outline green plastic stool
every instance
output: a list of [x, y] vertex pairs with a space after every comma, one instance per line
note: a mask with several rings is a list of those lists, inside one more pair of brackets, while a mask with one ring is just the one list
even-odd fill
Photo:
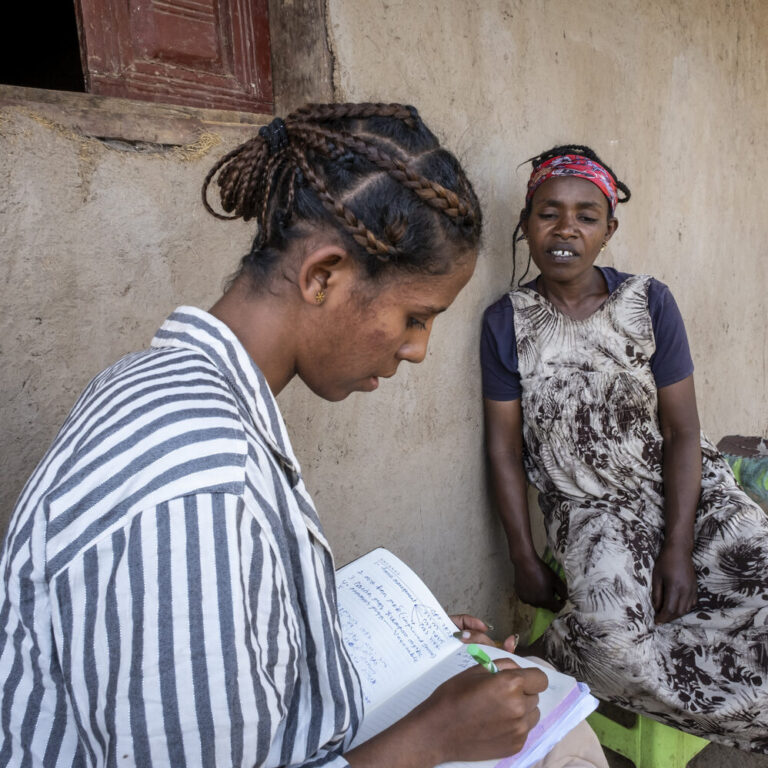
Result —
[[633, 726], [625, 727], [599, 712], [593, 712], [587, 719], [597, 736], [602, 746], [620, 754], [632, 761], [637, 768], [685, 768], [690, 760], [710, 743], [706, 739], [684, 732], [641, 715], [636, 715], [636, 720]]
[[[630, 727], [619, 724], [600, 712], [593, 712], [587, 719], [603, 747], [618, 753], [632, 761], [637, 768], [685, 768], [690, 760], [710, 743], [707, 739], [692, 735], [639, 714], [635, 715], [635, 723]], [[556, 615], [545, 609], [539, 608], [535, 613], [531, 627], [529, 643], [532, 643], [542, 635]], [[551, 554], [547, 551], [544, 558], [545, 562], [562, 576], [562, 572]]]

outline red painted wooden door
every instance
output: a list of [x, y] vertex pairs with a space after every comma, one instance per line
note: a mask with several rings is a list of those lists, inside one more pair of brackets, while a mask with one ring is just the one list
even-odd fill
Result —
[[209, 108], [271, 113], [273, 106], [271, 76], [267, 0], [76, 0], [86, 88], [90, 93]]

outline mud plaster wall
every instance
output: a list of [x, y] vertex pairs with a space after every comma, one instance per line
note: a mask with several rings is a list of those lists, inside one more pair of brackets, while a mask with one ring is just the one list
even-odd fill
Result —
[[630, 272], [649, 272], [671, 285], [687, 323], [694, 357], [702, 425], [715, 440], [727, 433], [764, 434], [768, 432], [766, 293], [768, 286], [768, 224], [764, 211], [768, 156], [762, 150], [768, 140], [768, 7], [764, 2], [580, 2], [577, 14], [569, 1], [528, 2], [451, 0], [417, 3], [406, 0], [328, 0], [328, 20], [338, 99], [402, 101], [415, 104], [448, 145], [456, 149], [475, 181], [486, 215], [485, 244], [474, 279], [453, 308], [436, 322], [428, 359], [419, 367], [410, 366], [371, 397], [353, 397], [342, 406], [313, 405], [296, 389], [283, 397], [333, 543], [342, 558], [384, 543], [417, 567], [451, 608], [472, 607], [505, 625], [511, 581], [503, 538], [495, 524], [486, 494], [477, 347], [482, 309], [504, 292], [511, 276], [510, 243], [528, 171], [516, 167], [526, 158], [563, 140], [591, 144], [633, 189], [633, 201], [620, 208], [621, 225], [602, 262]]
[[[527, 172], [516, 164], [553, 143], [570, 140], [592, 144], [633, 188], [633, 201], [620, 211], [621, 226], [603, 261], [629, 271], [648, 271], [671, 285], [686, 318], [694, 354], [702, 424], [715, 440], [725, 433], [768, 435], [765, 305], [768, 228], [764, 212], [766, 96], [768, 89], [768, 6], [761, 2], [582, 2], [576, 15], [571, 4], [449, 0], [429, 3], [328, 0], [329, 42], [334, 59], [337, 98], [414, 102], [448, 145], [456, 149], [474, 179], [487, 213], [485, 245], [475, 277], [449, 313], [437, 321], [426, 362], [406, 368], [372, 395], [353, 395], [341, 404], [324, 404], [294, 382], [279, 399], [339, 564], [379, 545], [390, 547], [420, 571], [450, 609], [473, 609], [506, 630], [512, 623], [509, 574], [504, 543], [487, 498], [483, 456], [477, 344], [482, 309], [503, 292], [511, 274], [509, 246]], [[166, 151], [142, 153], [82, 137], [23, 108], [4, 108], [0, 114], [0, 232], [3, 258], [0, 387], [3, 393], [0, 503], [4, 522], [25, 479], [43, 453], [80, 390], [96, 372], [126, 352], [145, 347], [160, 321], [180, 302], [209, 306], [250, 238], [249, 226], [213, 222], [198, 202], [198, 186], [212, 158], [232, 145], [198, 146], [183, 156]]]
[[39, 104], [25, 107], [6, 106], [0, 109], [0, 238], [3, 268], [0, 289], [3, 311], [0, 320], [0, 390], [3, 394], [0, 505], [3, 531], [16, 497], [85, 385], [99, 370], [126, 353], [146, 347], [161, 320], [181, 302], [208, 307], [248, 241], [248, 228], [237, 222], [218, 227], [199, 202], [199, 186], [213, 158], [228, 147], [215, 133], [202, 134], [201, 140], [177, 147], [145, 146], [88, 138], [44, 116]]

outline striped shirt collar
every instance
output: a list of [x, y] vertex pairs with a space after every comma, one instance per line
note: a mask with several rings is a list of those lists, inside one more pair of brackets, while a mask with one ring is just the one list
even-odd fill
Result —
[[291, 479], [292, 486], [298, 482], [300, 470], [275, 398], [264, 376], [230, 328], [207, 312], [191, 306], [181, 306], [172, 313], [155, 335], [151, 346], [157, 348], [176, 348], [193, 350], [202, 354], [212, 361], [225, 377], [233, 391], [249, 413], [254, 427], [276, 455]]

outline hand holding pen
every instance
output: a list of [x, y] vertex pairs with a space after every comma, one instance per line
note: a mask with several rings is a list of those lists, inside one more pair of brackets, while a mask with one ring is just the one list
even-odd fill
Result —
[[492, 660], [483, 648], [470, 644], [466, 648], [478, 663], [442, 684], [417, 710], [418, 716], [424, 716], [429, 732], [441, 734], [440, 745], [445, 751], [440, 760], [464, 761], [492, 759], [514, 754], [522, 748], [530, 731], [539, 720], [538, 694], [547, 688], [547, 676], [538, 668], [520, 668], [511, 658]]
[[[395, 726], [383, 732], [346, 755], [352, 768], [363, 768], [374, 763], [367, 761], [366, 750], [377, 742], [392, 754], [408, 753], [409, 738], [422, 749], [426, 743], [432, 751], [430, 764], [435, 765], [451, 761], [471, 761], [497, 759], [517, 753], [524, 745], [530, 731], [539, 720], [538, 693], [546, 689], [548, 683], [546, 675], [539, 669], [522, 669], [512, 659], [504, 658], [494, 662], [476, 642], [494, 644], [485, 634], [490, 628], [487, 623], [466, 614], [452, 618], [462, 634], [467, 631], [470, 637], [459, 637], [463, 642], [477, 641], [466, 646], [477, 650], [473, 656], [479, 664], [456, 675], [441, 685], [421, 704]], [[505, 650], [514, 651], [514, 638], [509, 638]]]

